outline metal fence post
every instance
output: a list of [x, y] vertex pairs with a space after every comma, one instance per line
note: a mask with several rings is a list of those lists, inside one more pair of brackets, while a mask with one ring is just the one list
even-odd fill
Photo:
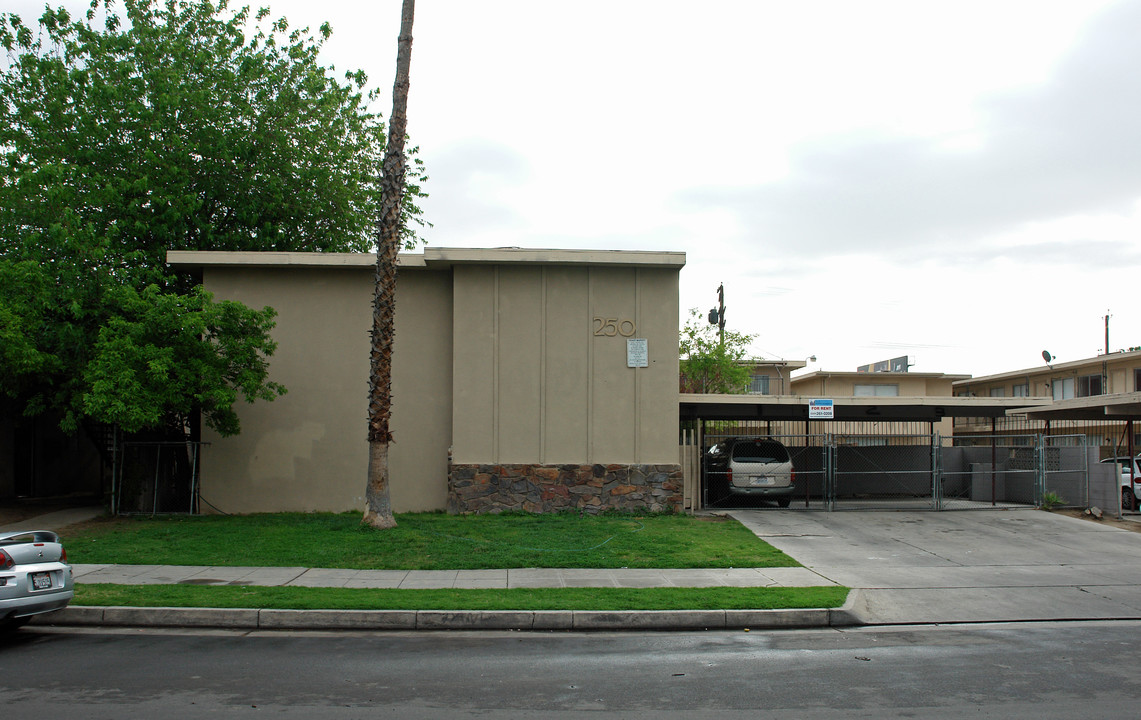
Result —
[[934, 508], [939, 511], [943, 511], [941, 459], [942, 454], [941, 449], [941, 439], [938, 433], [932, 433], [931, 462], [932, 492]]
[[1046, 479], [1047, 457], [1046, 440], [1045, 436], [1038, 433], [1035, 437], [1035, 492], [1033, 500], [1036, 507], [1042, 507], [1046, 490]]
[[823, 481], [824, 485], [825, 509], [830, 512], [835, 510], [835, 503], [836, 481], [835, 474], [836, 470], [835, 453], [835, 434], [827, 433], [822, 438], [825, 471]]

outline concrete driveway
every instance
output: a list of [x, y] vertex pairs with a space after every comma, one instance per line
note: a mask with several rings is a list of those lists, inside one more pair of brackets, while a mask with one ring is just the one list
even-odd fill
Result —
[[736, 511], [731, 514], [762, 538], [825, 578], [858, 590], [852, 611], [861, 621], [871, 624], [1086, 619], [1141, 619], [1141, 534], [1096, 522], [1030, 509], [929, 512], [846, 511], [842, 512]]

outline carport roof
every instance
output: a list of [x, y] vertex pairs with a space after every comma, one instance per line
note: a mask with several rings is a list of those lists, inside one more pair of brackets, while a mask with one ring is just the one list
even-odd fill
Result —
[[1009, 411], [1010, 415], [1023, 415], [1031, 419], [1042, 420], [1073, 420], [1116, 421], [1141, 420], [1141, 392], [1132, 392], [1077, 398], [1055, 401], [1044, 407], [1034, 408], [1023, 408]]
[[[1053, 402], [1049, 398], [933, 397], [830, 397], [834, 402], [834, 421], [919, 421], [936, 422], [948, 417], [1005, 417], [1009, 411], [1048, 406]], [[769, 395], [725, 395], [681, 393], [679, 397], [680, 418], [684, 419], [739, 420], [808, 420], [809, 402], [817, 396]]]

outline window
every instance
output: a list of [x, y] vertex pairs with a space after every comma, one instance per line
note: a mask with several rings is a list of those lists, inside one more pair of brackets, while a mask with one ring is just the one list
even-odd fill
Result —
[[1137, 369], [1134, 369], [1134, 380], [1133, 391], [1141, 391], [1141, 368]]
[[1084, 397], [1095, 396], [1103, 394], [1103, 389], [1102, 376], [1100, 374], [1078, 377], [1076, 397]]
[[731, 459], [739, 462], [758, 463], [782, 463], [791, 461], [787, 450], [780, 442], [769, 440], [746, 440], [737, 442], [732, 446]]
[[1016, 384], [1012, 386], [1012, 397], [1029, 397], [1029, 382], [1021, 384]]
[[1052, 392], [1052, 396], [1055, 401], [1060, 400], [1069, 399], [1074, 397], [1074, 378], [1056, 378], [1051, 382]]
[[753, 375], [749, 387], [749, 393], [766, 395], [770, 394], [770, 377], [767, 375]]
[[1005, 397], [1005, 387], [995, 387], [989, 389], [989, 397], [999, 397], [997, 398]]
[[898, 396], [898, 384], [855, 384], [853, 390], [853, 396], [857, 397], [888, 396]]

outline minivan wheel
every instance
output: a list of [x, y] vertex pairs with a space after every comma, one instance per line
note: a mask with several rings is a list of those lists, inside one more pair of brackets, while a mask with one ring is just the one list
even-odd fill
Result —
[[1122, 509], [1132, 511], [1135, 509], [1136, 499], [1132, 491], [1128, 488], [1122, 488]]
[[778, 498], [777, 503], [778, 507], [783, 508], [788, 508], [791, 502], [791, 498]]

